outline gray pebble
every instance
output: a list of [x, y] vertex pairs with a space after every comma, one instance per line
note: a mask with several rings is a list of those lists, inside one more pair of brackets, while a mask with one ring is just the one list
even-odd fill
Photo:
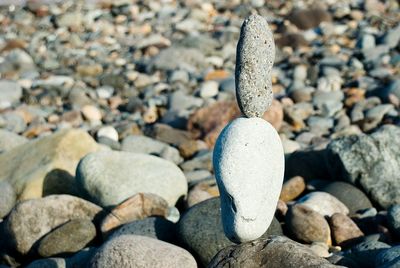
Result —
[[261, 117], [271, 104], [273, 97], [271, 79], [271, 72], [275, 55], [275, 46], [273, 36], [265, 19], [258, 15], [250, 15], [244, 22], [241, 29], [240, 38], [237, 47], [236, 67], [235, 71], [236, 91], [239, 106], [243, 114], [248, 117]]
[[10, 108], [12, 104], [18, 102], [19, 100], [22, 96], [22, 90], [21, 86], [17, 83], [13, 81], [4, 80], [0, 80], [0, 109]]

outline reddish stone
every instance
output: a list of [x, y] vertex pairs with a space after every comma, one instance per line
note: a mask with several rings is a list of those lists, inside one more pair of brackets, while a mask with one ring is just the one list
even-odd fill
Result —
[[101, 231], [103, 236], [107, 236], [111, 231], [121, 225], [132, 221], [146, 218], [152, 216], [161, 216], [166, 217], [168, 214], [168, 203], [162, 198], [154, 194], [146, 193], [138, 193], [129, 198], [116, 207], [106, 216], [102, 222], [101, 227]]
[[194, 113], [189, 119], [187, 127], [189, 131], [193, 133], [196, 138], [204, 139], [209, 147], [213, 147], [218, 136], [224, 127], [231, 121], [236, 118], [240, 116], [240, 111], [236, 102], [232, 101], [219, 101], [209, 106], [201, 108]]

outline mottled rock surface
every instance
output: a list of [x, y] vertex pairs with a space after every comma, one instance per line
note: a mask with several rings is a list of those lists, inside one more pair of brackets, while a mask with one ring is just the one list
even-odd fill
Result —
[[398, 138], [400, 134], [400, 128], [396, 126], [388, 125], [381, 128], [377, 131], [369, 135], [365, 135], [346, 137], [331, 142], [328, 148], [328, 155], [327, 159], [330, 166], [331, 174], [333, 178], [342, 178], [354, 184], [359, 184], [372, 200], [384, 208], [388, 208], [391, 205], [400, 203], [400, 182], [398, 169], [400, 171], [400, 141]]
[[219, 252], [212, 260], [208, 267], [247, 267], [249, 268], [264, 267], [278, 268], [283, 267], [336, 267], [323, 258], [317, 256], [307, 247], [284, 237], [276, 236], [265, 238], [261, 238], [251, 242], [248, 242], [238, 245], [227, 247]]
[[239, 106], [243, 114], [248, 117], [261, 117], [271, 104], [273, 96], [272, 95], [271, 72], [275, 56], [275, 46], [272, 33], [265, 19], [258, 15], [250, 15], [243, 23], [239, 40], [237, 47], [236, 66], [235, 70], [236, 94]]

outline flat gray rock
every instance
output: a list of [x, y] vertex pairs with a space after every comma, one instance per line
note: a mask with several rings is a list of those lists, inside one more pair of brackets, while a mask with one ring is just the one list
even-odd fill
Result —
[[66, 260], [62, 258], [48, 258], [46, 259], [39, 259], [34, 261], [27, 266], [25, 267], [30, 268], [67, 268]]
[[391, 205], [400, 203], [400, 171], [400, 127], [392, 125], [385, 125], [375, 132], [369, 135], [365, 135], [344, 137], [333, 141], [327, 146], [327, 161], [332, 178], [337, 179], [343, 179], [356, 185], [360, 185], [365, 193], [374, 201], [384, 208], [388, 208]]
[[375, 262], [375, 266], [378, 267], [393, 268], [400, 267], [400, 245], [398, 245], [391, 248], [385, 250], [376, 256]]
[[166, 143], [150, 138], [146, 136], [136, 135], [132, 135], [125, 138], [122, 142], [121, 150], [124, 151], [137, 153], [150, 154], [155, 155], [175, 163], [176, 164], [182, 163], [183, 159], [180, 155], [179, 151], [175, 148]]
[[86, 156], [81, 160], [77, 168], [77, 181], [80, 188], [89, 199], [98, 204], [104, 207], [108, 207], [118, 205], [123, 201], [137, 193], [152, 193], [158, 195], [166, 200], [170, 206], [174, 206], [178, 199], [187, 194], [187, 181], [182, 171], [173, 163], [158, 157], [144, 154], [125, 152], [109, 151], [107, 152], [92, 153]]
[[266, 20], [262, 17], [258, 15], [250, 15], [243, 23], [241, 30], [240, 38], [237, 47], [236, 66], [235, 70], [236, 94], [239, 106], [243, 114], [248, 117], [261, 117], [271, 104], [273, 97], [271, 79], [271, 72], [275, 56], [275, 46], [273, 36]]

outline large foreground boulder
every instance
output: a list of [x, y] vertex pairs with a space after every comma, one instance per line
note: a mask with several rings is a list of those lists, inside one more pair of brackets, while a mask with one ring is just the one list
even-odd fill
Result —
[[233, 246], [226, 247], [217, 254], [210, 263], [208, 267], [212, 268], [223, 267], [236, 267], [257, 268], [261, 267], [270, 268], [279, 268], [283, 267], [288, 268], [322, 267], [326, 268], [331, 267], [336, 267], [323, 258], [317, 256], [307, 247], [289, 239], [289, 238], [278, 236], [272, 236], [268, 238], [263, 238]]

